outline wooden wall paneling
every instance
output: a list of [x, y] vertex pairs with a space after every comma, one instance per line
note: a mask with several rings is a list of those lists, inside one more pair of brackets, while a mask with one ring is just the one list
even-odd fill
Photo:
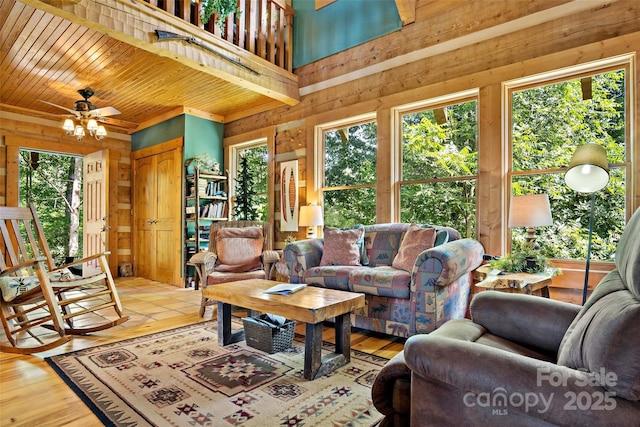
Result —
[[393, 190], [399, 190], [399, 186], [398, 181], [400, 177], [400, 171], [396, 170], [394, 166], [394, 160], [397, 156], [401, 156], [400, 146], [402, 141], [400, 135], [392, 135], [392, 122], [395, 123], [395, 120], [392, 121], [392, 113], [390, 109], [384, 108], [377, 111], [376, 119], [377, 133], [377, 164], [376, 187], [376, 223], [400, 222], [399, 201], [399, 197], [393, 197], [397, 194]]
[[486, 254], [505, 254], [504, 219], [506, 191], [503, 181], [507, 168], [505, 151], [502, 144], [508, 144], [508, 136], [503, 132], [502, 117], [502, 87], [498, 83], [482, 87], [479, 92], [478, 107], [479, 114], [478, 135], [478, 158], [479, 166], [476, 192], [477, 198], [477, 238], [483, 244]]
[[[111, 158], [110, 181], [110, 198], [109, 215], [111, 219], [109, 235], [110, 254], [108, 260], [112, 274], [116, 275], [118, 265], [122, 262], [130, 262], [130, 229], [120, 229], [120, 218], [123, 212], [120, 204], [123, 199], [130, 204], [130, 185], [128, 181], [130, 166], [128, 158], [130, 151], [129, 142], [107, 136], [102, 142], [86, 137], [80, 145], [72, 138], [65, 135], [59, 127], [59, 123], [54, 121], [24, 116], [4, 112], [0, 121], [0, 135], [4, 135], [5, 146], [2, 151], [6, 153], [5, 157], [0, 159], [0, 166], [5, 172], [5, 182], [0, 188], [4, 204], [9, 206], [18, 204], [18, 160], [19, 150], [23, 148], [27, 149], [83, 155], [105, 148], [109, 149]], [[130, 208], [125, 208], [125, 215], [130, 215]], [[127, 246], [121, 246], [122, 242], [129, 242]], [[126, 176], [127, 181], [123, 180]]]
[[[479, 141], [480, 168], [478, 182], [478, 237], [488, 253], [503, 254], [506, 250], [507, 231], [504, 225], [506, 218], [506, 187], [502, 181], [507, 169], [505, 146], [508, 142], [508, 134], [501, 121], [503, 113], [502, 82], [637, 51], [640, 40], [640, 5], [623, 0], [619, 0], [606, 10], [588, 11], [518, 31], [454, 51], [441, 53], [412, 63], [404, 64], [383, 73], [368, 75], [352, 81], [305, 94], [298, 106], [277, 109], [269, 113], [256, 114], [251, 119], [228, 123], [225, 130], [229, 134], [250, 131], [253, 126], [277, 125], [305, 119], [308, 148], [313, 146], [313, 126], [369, 111], [376, 111], [380, 120], [383, 109], [479, 87], [480, 118]], [[631, 154], [636, 165], [640, 165], [639, 133], [640, 123], [636, 113], [630, 112], [628, 116], [633, 117]], [[582, 285], [578, 279], [564, 282], [568, 288], [557, 287], [564, 295], [581, 295]], [[632, 183], [633, 207], [640, 205], [640, 174], [636, 174], [636, 181]], [[366, 50], [371, 49], [371, 44], [364, 45], [330, 60], [343, 61], [359, 49]], [[637, 70], [629, 89], [635, 93], [635, 87], [640, 77]], [[298, 70], [301, 82], [305, 81], [305, 67]], [[321, 59], [315, 66], [323, 69], [328, 63]], [[306, 163], [313, 166], [309, 152]], [[636, 96], [635, 112], [640, 106]], [[275, 148], [280, 153], [280, 144]], [[573, 269], [585, 268], [579, 265]]]

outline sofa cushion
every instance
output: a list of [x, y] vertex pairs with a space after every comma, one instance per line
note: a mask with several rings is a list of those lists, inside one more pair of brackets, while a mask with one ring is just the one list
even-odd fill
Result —
[[346, 230], [324, 226], [324, 242], [322, 258], [321, 257], [320, 266], [336, 265], [353, 266], [360, 266], [360, 249], [357, 243], [363, 238], [364, 228], [358, 228]]
[[422, 228], [412, 224], [404, 235], [398, 252], [392, 263], [392, 267], [409, 272], [413, 270], [416, 260], [419, 254], [428, 249], [433, 248], [436, 237], [436, 230], [433, 228]]
[[349, 279], [349, 283], [353, 292], [360, 292], [371, 295], [408, 299], [410, 294], [410, 286], [411, 274], [406, 271], [386, 266], [371, 268], [363, 268], [352, 271]]
[[261, 268], [261, 262], [260, 257], [262, 253], [264, 242], [263, 232], [261, 227], [227, 227], [219, 229], [215, 235], [218, 261], [216, 270], [221, 271], [229, 271], [234, 272], [249, 271], [243, 268], [251, 268], [251, 270], [257, 270]]
[[342, 230], [362, 229], [363, 231], [361, 238], [357, 242], [358, 247], [360, 252], [360, 264], [364, 266], [369, 265], [369, 260], [366, 249], [365, 244], [364, 235], [365, 237], [364, 229], [364, 225], [360, 224], [358, 224], [351, 226], [342, 228]]
[[350, 291], [349, 278], [352, 272], [362, 268], [366, 269], [369, 267], [355, 266], [321, 266], [311, 268], [304, 273], [304, 283], [315, 286], [331, 289]]
[[398, 251], [401, 243], [403, 234], [409, 228], [409, 224], [405, 223], [387, 223], [385, 224], [377, 224], [365, 226], [365, 244], [370, 262], [370, 266], [374, 267], [383, 265], [390, 266]]

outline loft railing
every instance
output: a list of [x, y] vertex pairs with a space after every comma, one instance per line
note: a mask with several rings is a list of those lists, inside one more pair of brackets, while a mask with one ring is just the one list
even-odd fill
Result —
[[202, 24], [200, 14], [202, 0], [143, 0], [146, 2], [197, 26], [223, 39], [292, 73], [293, 31], [293, 21], [294, 9], [283, 0], [238, 0], [239, 10], [239, 16], [232, 14], [227, 18], [224, 33], [220, 29], [215, 23], [217, 16], [213, 15], [206, 25]]

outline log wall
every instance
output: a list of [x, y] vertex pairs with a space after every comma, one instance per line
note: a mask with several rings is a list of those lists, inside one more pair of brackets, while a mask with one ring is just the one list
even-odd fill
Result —
[[88, 136], [78, 143], [74, 137], [66, 136], [60, 122], [30, 117], [12, 113], [0, 112], [0, 204], [8, 206], [16, 206], [18, 198], [17, 154], [20, 148], [79, 155], [84, 155], [108, 147], [110, 154], [110, 186], [109, 203], [110, 219], [109, 246], [107, 250], [111, 251], [109, 262], [113, 276], [117, 276], [117, 265], [132, 263], [131, 217], [131, 181], [130, 136], [110, 133], [102, 142]]
[[[415, 22], [396, 32], [295, 70], [299, 78], [302, 100], [298, 105], [284, 107], [225, 124], [225, 137], [242, 140], [242, 134], [257, 133], [264, 128], [276, 127], [275, 168], [279, 170], [278, 162], [295, 158], [299, 159], [300, 205], [318, 201], [313, 186], [313, 166], [314, 126], [374, 111], [377, 115], [379, 156], [377, 222], [395, 221], [397, 217], [393, 204], [390, 150], [392, 139], [391, 112], [394, 107], [472, 89], [479, 92], [479, 171], [477, 193], [478, 237], [487, 253], [504, 254], [506, 247], [506, 166], [502, 152], [507, 145], [503, 117], [503, 82], [621, 55], [637, 55], [640, 48], [640, 3], [634, 0], [621, 0], [614, 2], [568, 2], [563, 0], [539, 2], [518, 2], [518, 9], [508, 0], [490, 2], [493, 7], [486, 7], [487, 1], [457, 2], [458, 6], [439, 15], [430, 15], [429, 0], [418, 0]], [[637, 95], [631, 107], [630, 151], [635, 166], [631, 188], [630, 213], [640, 205], [640, 149], [638, 145], [640, 124], [637, 113], [640, 105]], [[567, 273], [556, 280], [552, 292], [567, 301], [580, 302], [584, 263], [577, 262], [567, 265]], [[532, 13], [536, 19], [554, 7], [558, 18], [524, 21], [516, 18]], [[640, 74], [632, 65], [630, 93], [635, 93]], [[596, 284], [603, 273], [594, 272], [590, 285]], [[286, 235], [276, 232], [280, 247]], [[601, 268], [605, 272], [613, 267], [606, 264]], [[275, 199], [279, 198], [277, 181]], [[302, 229], [297, 237], [305, 237]]]

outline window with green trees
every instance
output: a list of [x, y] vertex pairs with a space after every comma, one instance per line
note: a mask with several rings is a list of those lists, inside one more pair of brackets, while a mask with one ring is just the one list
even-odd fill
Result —
[[427, 223], [451, 226], [459, 231], [463, 237], [475, 238], [476, 204], [476, 179], [478, 167], [477, 120], [477, 102], [475, 98], [457, 100], [449, 103], [430, 106], [426, 109], [404, 112], [402, 116], [401, 176], [400, 185], [400, 222]]
[[320, 192], [322, 193], [325, 225], [336, 227], [344, 227], [356, 224], [372, 224], [376, 222], [376, 185], [377, 151], [377, 129], [376, 122], [369, 116], [360, 120], [327, 127], [323, 129], [322, 149], [320, 153], [325, 164], [319, 164], [319, 169], [322, 173]]
[[[605, 147], [610, 167], [610, 181], [604, 189], [596, 193], [592, 255], [593, 260], [611, 261], [626, 220], [626, 174], [628, 125], [626, 116], [627, 94], [626, 90], [627, 68], [619, 68], [577, 75], [560, 80], [541, 82], [511, 89], [511, 157], [510, 186], [512, 195], [545, 193], [549, 196], [554, 225], [538, 231], [538, 241], [544, 254], [548, 257], [562, 259], [585, 259], [586, 253], [591, 194], [574, 193], [564, 182], [564, 171], [577, 147], [585, 143], [596, 143]], [[519, 246], [524, 240], [525, 229], [513, 229], [512, 234], [512, 246]]]
[[268, 153], [266, 144], [261, 143], [242, 147], [234, 150], [235, 174], [233, 181], [235, 185], [233, 200], [234, 212], [235, 219], [241, 219], [263, 221], [267, 221], [267, 167]]

